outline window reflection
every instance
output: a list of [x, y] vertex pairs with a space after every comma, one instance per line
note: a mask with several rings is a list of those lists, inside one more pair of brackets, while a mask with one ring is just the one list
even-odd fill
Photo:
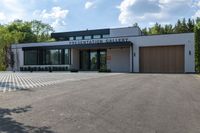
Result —
[[24, 52], [24, 58], [26, 65], [33, 65], [37, 64], [37, 59], [38, 61], [37, 57], [39, 57], [37, 55], [37, 53], [38, 55], [37, 50], [28, 50]]
[[70, 49], [39, 49], [35, 50], [24, 50], [24, 65], [65, 65], [70, 64]]

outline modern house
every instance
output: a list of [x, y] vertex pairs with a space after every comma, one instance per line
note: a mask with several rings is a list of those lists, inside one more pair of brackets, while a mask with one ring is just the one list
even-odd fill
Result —
[[54, 67], [66, 67], [70, 69], [76, 69], [86, 71], [96, 71], [100, 69], [109, 69], [113, 72], [130, 72], [153, 73], [188, 73], [195, 72], [194, 49], [194, 33], [171, 34], [146, 36], [141, 32], [140, 28], [136, 27], [127, 27], [125, 28], [101, 29], [94, 30], [74, 31], [70, 32], [54, 33], [53, 32], [51, 36], [57, 41], [53, 42], [36, 43], [18, 44], [13, 44], [12, 49], [14, 56], [15, 63], [14, 68], [18, 70], [29, 67], [39, 68]]

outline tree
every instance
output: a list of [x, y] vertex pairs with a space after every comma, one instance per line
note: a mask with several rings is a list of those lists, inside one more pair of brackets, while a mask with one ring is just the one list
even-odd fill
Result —
[[164, 30], [162, 26], [160, 24], [156, 23], [153, 27], [149, 28], [149, 33], [150, 35], [155, 34], [164, 34]]
[[194, 29], [195, 33], [195, 64], [196, 72], [200, 73], [200, 22], [198, 23], [197, 23]]
[[148, 31], [147, 28], [144, 28], [143, 27], [142, 32], [144, 35], [148, 35]]
[[197, 17], [196, 20], [196, 24], [200, 22], [200, 17]]
[[133, 26], [134, 27], [139, 27], [138, 23], [134, 23]]
[[194, 32], [194, 27], [195, 25], [194, 20], [188, 19], [187, 25], [188, 31], [189, 32]]
[[176, 33], [181, 33], [182, 31], [182, 25], [181, 20], [178, 19], [177, 23], [175, 24], [174, 31]]
[[29, 22], [25, 22], [21, 20], [15, 20], [15, 21], [9, 24], [5, 25], [0, 25], [0, 70], [6, 70], [7, 67], [10, 66], [12, 67], [14, 64], [14, 55], [11, 50], [10, 45], [11, 47], [11, 44], [23, 43], [38, 42], [43, 41], [43, 42], [51, 40], [50, 33], [53, 32], [53, 28], [49, 25], [41, 22], [42, 21], [36, 21], [36, 20]]
[[190, 19], [186, 20], [185, 18], [182, 19], [178, 19], [175, 25], [169, 24], [162, 25], [158, 23], [157, 23], [153, 26], [147, 29], [147, 28], [142, 29], [142, 30], [145, 35], [160, 34], [166, 34], [179, 33], [183, 33], [194, 32], [195, 21], [196, 23], [200, 22], [200, 18], [197, 18], [196, 21], [194, 19]]
[[186, 19], [184, 19], [186, 18], [182, 19], [181, 29], [181, 33], [187, 33], [189, 31], [186, 23]]
[[19, 43], [27, 43], [36, 42], [37, 40], [37, 36], [32, 32], [31, 25], [29, 22], [24, 22], [21, 20], [15, 20], [15, 21], [8, 25], [7, 26], [7, 27], [10, 33], [11, 32], [20, 33], [22, 36], [19, 41]]
[[31, 27], [33, 34], [37, 36], [37, 42], [41, 42], [51, 40], [50, 32], [51, 33], [54, 31], [52, 27], [48, 24], [42, 23], [43, 22], [36, 20], [34, 20], [30, 22], [31, 26]]
[[174, 33], [173, 27], [170, 23], [169, 25], [165, 25], [164, 28], [164, 34], [169, 34]]

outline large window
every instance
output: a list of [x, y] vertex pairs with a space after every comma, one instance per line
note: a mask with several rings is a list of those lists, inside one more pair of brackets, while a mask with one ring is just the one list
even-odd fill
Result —
[[91, 39], [93, 37], [89, 36], [84, 36], [84, 39], [87, 40]]
[[105, 34], [104, 36], [103, 34], [103, 38], [107, 38], [111, 36], [109, 34]]
[[101, 37], [101, 35], [94, 35], [93, 38], [96, 39], [100, 39]]
[[69, 37], [69, 40], [72, 41], [74, 40], [74, 37]]
[[50, 65], [57, 65], [62, 64], [61, 61], [61, 50], [55, 49], [50, 49], [52, 50], [47, 50], [46, 56], [47, 58], [46, 57], [47, 61], [47, 64]]
[[24, 53], [24, 64], [27, 65], [34, 65], [38, 63], [38, 54], [37, 50], [26, 50]]
[[69, 49], [65, 49], [64, 52], [64, 64], [70, 64], [70, 50]]
[[70, 64], [70, 49], [46, 49], [42, 48], [44, 49], [28, 50], [24, 50], [24, 65], [66, 65]]
[[82, 36], [78, 36], [77, 35], [76, 40], [82, 40], [84, 38]]

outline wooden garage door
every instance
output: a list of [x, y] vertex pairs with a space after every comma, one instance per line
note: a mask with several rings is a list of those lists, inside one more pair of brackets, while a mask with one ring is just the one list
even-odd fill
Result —
[[167, 46], [149, 47], [140, 47], [140, 72], [144, 72], [151, 73], [153, 72], [158, 73], [183, 73], [184, 71], [184, 45], [179, 45], [175, 46]]

